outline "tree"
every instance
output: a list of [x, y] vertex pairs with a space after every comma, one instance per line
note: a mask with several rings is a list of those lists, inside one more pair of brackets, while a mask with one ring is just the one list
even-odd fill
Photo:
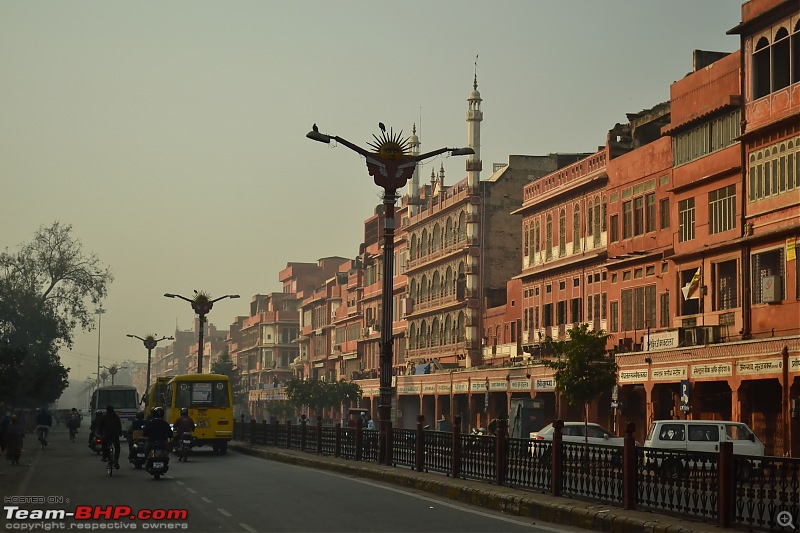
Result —
[[[567, 331], [570, 339], [562, 341], [547, 340], [547, 348], [558, 357], [553, 361], [543, 361], [544, 365], [554, 369], [555, 390], [563, 395], [570, 405], [583, 405], [583, 421], [588, 427], [588, 412], [589, 404], [605, 392], [611, 390], [616, 383], [618, 367], [614, 356], [606, 352], [606, 341], [609, 336], [603, 331], [590, 331], [587, 324], [582, 324]], [[586, 441], [588, 444], [588, 428], [585, 428]]]
[[227, 346], [215, 361], [211, 366], [211, 373], [226, 375], [229, 378], [232, 390], [233, 401], [234, 405], [243, 404], [246, 393], [243, 389], [241, 374], [238, 368], [234, 363], [230, 355]]
[[311, 411], [316, 412], [321, 408], [330, 407], [341, 407], [345, 403], [356, 402], [360, 400], [362, 393], [360, 386], [356, 383], [343, 380], [336, 382], [327, 382], [315, 379], [304, 380], [293, 378], [287, 382], [286, 393], [288, 400], [297, 407], [308, 406]]
[[19, 405], [51, 402], [59, 397], [68, 384], [66, 377], [68, 371], [60, 362], [57, 351], [62, 347], [72, 347], [75, 329], [90, 330], [94, 324], [94, 310], [107, 294], [107, 287], [114, 279], [108, 267], [102, 266], [97, 256], [84, 254], [81, 242], [72, 236], [72, 226], [55, 222], [49, 226], [41, 226], [30, 243], [22, 244], [16, 253], [7, 250], [0, 255], [0, 344], [17, 353], [21, 350], [23, 354], [18, 370], [19, 378], [5, 398]]

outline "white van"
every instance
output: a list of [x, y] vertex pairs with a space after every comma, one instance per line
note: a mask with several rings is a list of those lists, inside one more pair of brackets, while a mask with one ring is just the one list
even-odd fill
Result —
[[[720, 442], [732, 442], [734, 455], [763, 456], [765, 449], [764, 445], [745, 423], [730, 421], [702, 420], [659, 420], [653, 422], [644, 443], [644, 447], [667, 451], [673, 450], [678, 451], [695, 452], [718, 453]], [[658, 461], [663, 476], [672, 479], [679, 477], [683, 465], [678, 461], [666, 458]]]

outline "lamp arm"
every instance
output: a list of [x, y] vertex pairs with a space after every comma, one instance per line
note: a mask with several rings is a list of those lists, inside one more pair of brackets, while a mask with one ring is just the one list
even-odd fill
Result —
[[420, 161], [443, 153], [448, 152], [455, 150], [454, 148], [448, 148], [444, 147], [446, 148], [442, 148], [413, 157], [415, 160]]
[[342, 144], [354, 151], [365, 157], [372, 155], [370, 152], [356, 145], [345, 139], [338, 136], [330, 136], [335, 140], [341, 144]]

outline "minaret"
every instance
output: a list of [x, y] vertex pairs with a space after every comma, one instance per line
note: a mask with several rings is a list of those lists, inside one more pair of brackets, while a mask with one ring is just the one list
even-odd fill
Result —
[[[419, 206], [419, 162], [415, 167], [412, 177], [408, 193], [409, 198], [408, 202], [409, 206], [409, 216], [413, 217], [418, 214]], [[410, 153], [413, 157], [419, 155], [420, 151], [420, 142], [418, 137], [416, 134], [416, 125], [414, 122], [412, 129], [412, 134], [409, 138], [408, 143], [410, 147]]]
[[468, 109], [466, 116], [468, 127], [468, 146], [474, 150], [474, 155], [468, 156], [466, 166], [469, 193], [473, 200], [467, 205], [466, 230], [469, 252], [466, 259], [469, 265], [466, 270], [466, 297], [469, 302], [465, 310], [467, 318], [465, 329], [468, 356], [466, 360], [467, 367], [480, 364], [481, 350], [480, 342], [481, 324], [481, 304], [482, 300], [481, 287], [482, 274], [481, 269], [483, 254], [480, 223], [481, 218], [482, 200], [480, 196], [480, 173], [482, 169], [482, 163], [480, 159], [480, 126], [483, 116], [480, 106], [482, 101], [477, 88], [477, 58], [472, 92], [467, 99]]

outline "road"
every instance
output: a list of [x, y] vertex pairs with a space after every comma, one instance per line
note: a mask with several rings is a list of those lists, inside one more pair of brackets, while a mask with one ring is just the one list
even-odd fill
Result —
[[[0, 468], [0, 491], [5, 498], [1, 527], [2, 531], [89, 530], [136, 530], [165, 529], [198, 532], [446, 532], [575, 532], [580, 530], [542, 524], [433, 497], [428, 494], [326, 472], [269, 461], [231, 452], [226, 456], [216, 456], [200, 447], [186, 464], [171, 460], [168, 474], [157, 481], [144, 471], [138, 471], [124, 461], [128, 447], [123, 443], [122, 467], [109, 479], [103, 462], [86, 447], [86, 429], [81, 430], [75, 443], [70, 443], [65, 429], [61, 427], [51, 431], [50, 446], [42, 452], [32, 435], [27, 435], [20, 467], [4, 462]], [[93, 514], [96, 506], [111, 513], [118, 512], [122, 518], [115, 521], [104, 518], [81, 520], [57, 516], [61, 511]], [[160, 509], [175, 516], [168, 520], [137, 519], [134, 514]], [[31, 497], [44, 497], [39, 502]]]

